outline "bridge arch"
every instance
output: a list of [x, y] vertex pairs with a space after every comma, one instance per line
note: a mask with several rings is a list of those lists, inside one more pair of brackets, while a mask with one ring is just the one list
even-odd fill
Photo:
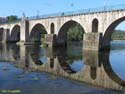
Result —
[[41, 38], [43, 38], [45, 33], [46, 35], [47, 33], [47, 32], [45, 28], [42, 24], [38, 23], [32, 28], [32, 29], [30, 33], [30, 41], [33, 42], [40, 42], [41, 40]]
[[50, 27], [51, 34], [54, 34], [55, 32], [55, 27], [54, 23], [51, 23], [51, 29]]
[[[68, 37], [67, 36], [69, 31], [72, 31], [68, 29], [75, 27], [74, 28], [77, 30], [81, 31], [83, 31], [79, 33], [82, 33], [82, 36], [80, 36], [82, 40], [83, 39], [83, 35], [85, 32], [85, 31], [81, 24], [76, 21], [72, 20], [68, 20], [70, 21], [65, 22], [61, 27], [59, 30], [58, 34], [58, 38], [57, 42], [60, 44], [66, 44], [68, 39]], [[74, 32], [76, 33], [78, 31]], [[76, 30], [74, 30], [74, 31], [75, 31]], [[74, 38], [74, 40], [75, 40], [75, 39]]]
[[111, 37], [112, 34], [114, 30], [119, 24], [125, 20], [125, 16], [123, 17], [122, 17], [116, 20], [109, 25], [104, 34], [103, 39], [103, 46], [109, 46], [110, 45]]
[[3, 35], [4, 28], [0, 28], [0, 41], [2, 41], [4, 36]]
[[16, 42], [20, 41], [20, 26], [18, 25], [14, 25], [14, 26], [11, 31], [10, 38], [11, 43], [12, 42]]
[[98, 25], [99, 23], [97, 18], [94, 18], [92, 22], [92, 32], [95, 32], [93, 33], [98, 32]]

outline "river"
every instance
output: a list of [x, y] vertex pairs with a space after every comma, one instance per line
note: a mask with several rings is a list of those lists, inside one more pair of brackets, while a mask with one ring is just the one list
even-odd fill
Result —
[[44, 48], [37, 45], [31, 46], [32, 45], [18, 46], [15, 44], [1, 44], [0, 47], [0, 94], [10, 94], [13, 92], [17, 92], [14, 94], [115, 94], [124, 94], [125, 92], [125, 58], [125, 43], [121, 42], [112, 42], [111, 45], [111, 49], [110, 51], [102, 52], [96, 52], [82, 51], [82, 47], [81, 44], [77, 45], [79, 44], [68, 45], [67, 48], [57, 47], [59, 48]]

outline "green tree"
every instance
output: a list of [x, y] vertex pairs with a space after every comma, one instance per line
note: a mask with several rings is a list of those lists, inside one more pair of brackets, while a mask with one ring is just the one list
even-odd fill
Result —
[[75, 24], [71, 26], [68, 30], [67, 35], [69, 41], [79, 41], [83, 39], [84, 30], [83, 29], [79, 24], [75, 23]]
[[12, 22], [18, 20], [18, 17], [14, 15], [9, 15], [11, 16], [7, 16], [7, 22]]
[[114, 30], [111, 37], [111, 40], [125, 40], [125, 31], [121, 30]]

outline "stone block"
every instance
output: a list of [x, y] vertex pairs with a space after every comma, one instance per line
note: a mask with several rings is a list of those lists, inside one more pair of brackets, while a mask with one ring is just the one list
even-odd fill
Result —
[[84, 33], [83, 46], [83, 50], [97, 51], [99, 51], [101, 48], [102, 34], [100, 33], [86, 33], [85, 35]]

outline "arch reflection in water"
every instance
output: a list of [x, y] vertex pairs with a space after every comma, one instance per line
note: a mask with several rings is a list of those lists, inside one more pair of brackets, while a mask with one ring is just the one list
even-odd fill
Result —
[[14, 58], [14, 60], [18, 61], [20, 58], [20, 54], [19, 56], [20, 50], [19, 49], [21, 48], [14, 43], [12, 45], [12, 42], [10, 46], [8, 43], [7, 48], [11, 50], [13, 58]]
[[110, 47], [111, 45], [111, 50], [109, 54], [109, 66], [111, 66], [111, 70], [115, 73], [112, 74], [115, 75], [117, 79], [116, 81], [120, 83], [118, 84], [122, 84], [120, 85], [125, 86], [125, 75], [124, 77], [125, 71], [125, 65], [124, 67], [125, 63], [125, 57], [124, 59], [125, 53], [125, 41], [121, 40], [123, 41], [112, 41]]
[[41, 65], [45, 63], [46, 63], [47, 59], [45, 55], [46, 55], [46, 53], [45, 49], [35, 45], [36, 46], [31, 46], [30, 49], [31, 49], [29, 53], [30, 53], [32, 59], [36, 65]]
[[105, 70], [110, 78], [117, 83], [122, 86], [125, 87], [125, 76], [124, 78], [125, 70], [124, 64], [125, 62], [125, 57], [124, 59], [125, 54], [125, 50], [112, 50], [106, 53], [104, 53], [103, 60], [103, 65]]
[[72, 67], [70, 68], [77, 72], [79, 72], [84, 66], [83, 61], [79, 59], [80, 60], [73, 60], [71, 64], [68, 66]]
[[[109, 52], [107, 53], [105, 53], [100, 56], [98, 55], [101, 55], [97, 52], [98, 53], [87, 52], [83, 52], [83, 56], [79, 56], [80, 57], [68, 53], [66, 49], [60, 48], [53, 51], [56, 52], [56, 56], [52, 57], [51, 55], [47, 56], [47, 52], [43, 50], [44, 49], [36, 46], [21, 46], [20, 49], [19, 53], [20, 55], [20, 60], [24, 60], [20, 63], [16, 63], [24, 67], [33, 68], [37, 68], [40, 70], [59, 75], [76, 80], [88, 83], [88, 84], [95, 85], [111, 89], [120, 90], [124, 90], [125, 88], [124, 89], [125, 82], [116, 74], [111, 65], [109, 61]], [[1, 58], [0, 59], [10, 60], [10, 61], [12, 60], [8, 58], [10, 56], [12, 56], [12, 51], [11, 51], [13, 47], [8, 47], [4, 46], [2, 52], [0, 49], [1, 55], [0, 53]], [[46, 62], [42, 67], [37, 64], [34, 63], [34, 61], [40, 60], [41, 55], [42, 56], [46, 56], [47, 61]], [[77, 64], [81, 66], [83, 66], [78, 63], [75, 64], [76, 60], [77, 62], [82, 61], [84, 68], [82, 67], [81, 71], [77, 72], [73, 67], [70, 67]], [[52, 63], [54, 59], [54, 67], [52, 68], [51, 69], [50, 60], [53, 59], [52, 61]], [[5, 56], [9, 59], [3, 58], [5, 57]], [[22, 64], [25, 62], [27, 64]], [[73, 74], [68, 74], [70, 73], [75, 73]], [[83, 59], [82, 60], [82, 57], [85, 58]], [[84, 60], [84, 64], [83, 61], [83, 60]], [[34, 57], [35, 55], [35, 59]], [[4, 57], [3, 56], [4, 54]], [[100, 63], [101, 62], [103, 63]]]
[[125, 75], [124, 77], [125, 73], [125, 50], [120, 50], [122, 51], [117, 50], [113, 50], [111, 51], [110, 52], [110, 60], [109, 60], [112, 68], [115, 73], [123, 80], [125, 81]]
[[12, 45], [8, 44], [0, 44], [0, 61], [18, 61], [20, 58], [20, 49], [19, 51], [20, 47], [13, 43], [10, 44]]
[[57, 52], [58, 52], [57, 57], [60, 64], [63, 70], [67, 72], [68, 73], [76, 73], [80, 71], [84, 66], [84, 62], [82, 58], [82, 54], [78, 54], [77, 52], [73, 53], [72, 53], [69, 51], [67, 51], [67, 48], [59, 48]]

